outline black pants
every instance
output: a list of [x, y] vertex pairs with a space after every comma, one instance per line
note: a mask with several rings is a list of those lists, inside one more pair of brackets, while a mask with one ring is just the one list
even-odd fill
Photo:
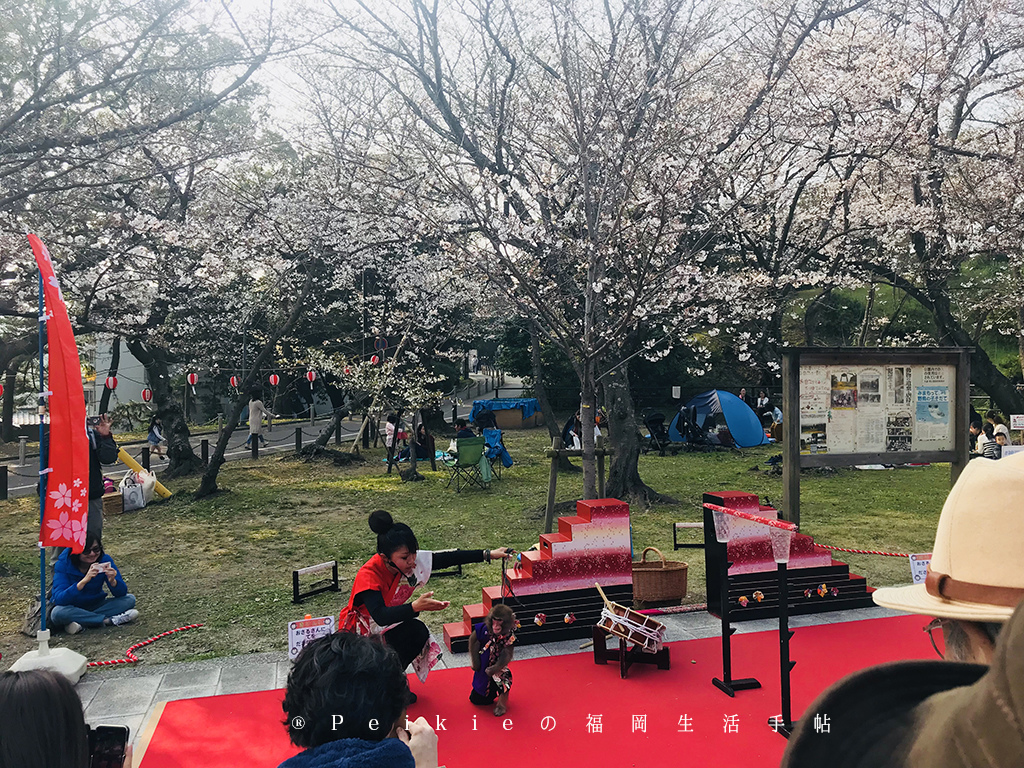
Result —
[[422, 652], [429, 638], [429, 631], [423, 622], [417, 619], [413, 619], [404, 622], [384, 633], [384, 638], [387, 644], [397, 652], [403, 671]]

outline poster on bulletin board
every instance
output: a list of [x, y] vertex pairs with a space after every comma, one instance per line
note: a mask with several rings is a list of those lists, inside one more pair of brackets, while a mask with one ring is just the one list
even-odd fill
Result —
[[952, 409], [956, 395], [955, 367], [950, 365], [831, 366], [827, 365], [801, 365], [800, 370], [800, 454], [895, 453], [917, 451], [950, 451], [954, 449], [953, 414]]

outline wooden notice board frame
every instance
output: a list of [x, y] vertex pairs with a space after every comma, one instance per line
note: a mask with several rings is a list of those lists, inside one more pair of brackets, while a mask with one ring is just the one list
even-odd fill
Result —
[[[969, 423], [970, 347], [908, 348], [792, 347], [783, 351], [783, 410], [785, 417], [783, 425], [783, 500], [781, 518], [800, 525], [800, 469], [811, 467], [839, 467], [867, 464], [897, 464], [951, 462], [951, 483], [956, 481], [969, 459]], [[811, 366], [879, 367], [892, 366], [950, 366], [954, 367], [953, 424], [953, 450], [883, 452], [873, 453], [843, 453], [801, 454], [800, 368]]]

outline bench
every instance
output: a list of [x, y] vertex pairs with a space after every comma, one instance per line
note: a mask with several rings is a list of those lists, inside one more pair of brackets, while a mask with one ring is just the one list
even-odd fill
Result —
[[705, 545], [703, 539], [698, 542], [684, 542], [682, 543], [678, 541], [678, 532], [681, 530], [698, 530], [703, 531], [704, 524], [701, 522], [677, 522], [673, 524], [672, 532], [673, 534], [673, 547], [675, 551], [682, 548], [704, 549]]

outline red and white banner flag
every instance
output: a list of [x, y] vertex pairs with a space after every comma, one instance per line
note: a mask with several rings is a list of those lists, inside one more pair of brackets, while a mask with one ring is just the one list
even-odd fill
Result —
[[46, 247], [37, 236], [30, 234], [28, 238], [43, 280], [48, 342], [48, 389], [47, 398], [50, 421], [46, 478], [46, 497], [40, 539], [43, 546], [70, 547], [75, 554], [83, 551], [86, 537], [89, 496], [89, 440], [86, 430], [86, 415], [79, 354], [63, 297]]

